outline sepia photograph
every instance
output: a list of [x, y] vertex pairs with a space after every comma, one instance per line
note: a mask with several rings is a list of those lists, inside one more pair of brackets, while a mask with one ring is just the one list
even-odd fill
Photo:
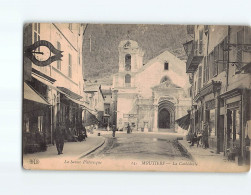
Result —
[[125, 171], [203, 172], [246, 172], [250, 171], [251, 107], [251, 26], [219, 25], [124, 24], [64, 23], [34, 23], [23, 24], [23, 58], [22, 143], [22, 164], [24, 169], [31, 170]]

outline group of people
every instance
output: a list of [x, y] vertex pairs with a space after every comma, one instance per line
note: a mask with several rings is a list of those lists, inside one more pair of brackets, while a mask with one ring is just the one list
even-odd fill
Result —
[[207, 148], [209, 148], [209, 144], [208, 140], [209, 134], [209, 128], [207, 122], [206, 124], [205, 122], [204, 127], [202, 131], [198, 131], [193, 133], [190, 139], [191, 145], [192, 146], [194, 146], [195, 143], [197, 143], [197, 148], [199, 145], [203, 145], [201, 146], [206, 149]]

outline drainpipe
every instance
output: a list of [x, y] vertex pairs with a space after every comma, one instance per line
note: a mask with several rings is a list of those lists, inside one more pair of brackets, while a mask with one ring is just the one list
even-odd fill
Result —
[[[53, 123], [54, 125], [53, 118], [53, 98], [52, 87], [51, 90], [51, 105], [50, 109], [51, 113], [51, 144], [53, 144]], [[52, 66], [50, 63], [50, 75], [52, 78]], [[50, 25], [50, 42], [51, 40], [51, 23]]]
[[229, 83], [229, 68], [230, 54], [229, 55], [230, 51], [229, 52], [230, 48], [230, 45], [229, 47], [230, 41], [230, 35], [231, 31], [230, 33], [231, 28], [230, 30], [230, 25], [228, 26], [228, 30], [227, 45], [227, 49], [228, 53], [227, 57], [228, 55], [227, 60], [226, 66], [227, 64], [226, 71], [226, 91], [227, 91]]
[[53, 100], [52, 87], [51, 89], [51, 110], [50, 108], [51, 112], [51, 145], [53, 142]]
[[[228, 125], [227, 123], [228, 119], [228, 115], [226, 101], [225, 99], [224, 102], [225, 113], [224, 122], [224, 143], [223, 147], [224, 155], [226, 155], [226, 151], [228, 147], [228, 137], [227, 133]], [[229, 53], [231, 52], [229, 52], [230, 46], [229, 47], [230, 39], [230, 24], [228, 27], [227, 45], [227, 50], [228, 54], [227, 54], [226, 71], [226, 84], [225, 91], [229, 90], [228, 89], [229, 81], [229, 65], [230, 57]]]

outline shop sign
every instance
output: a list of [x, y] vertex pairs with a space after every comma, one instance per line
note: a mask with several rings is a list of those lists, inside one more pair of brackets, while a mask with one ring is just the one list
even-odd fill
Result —
[[230, 108], [228, 109], [233, 108], [239, 107], [240, 103], [239, 101], [235, 102], [232, 103], [228, 104], [227, 103], [227, 108]]
[[[60, 51], [55, 48], [50, 42], [43, 40], [39, 40], [41, 41], [37, 41], [33, 44], [24, 48], [24, 56], [30, 59], [35, 65], [44, 67], [45, 66], [50, 65], [52, 62], [60, 60], [61, 61], [62, 56], [63, 58], [62, 52], [64, 51]], [[55, 55], [51, 55], [52, 52]], [[40, 48], [38, 51], [36, 50], [39, 48]]]
[[126, 118], [132, 118], [136, 117], [136, 114], [123, 114], [123, 117]]

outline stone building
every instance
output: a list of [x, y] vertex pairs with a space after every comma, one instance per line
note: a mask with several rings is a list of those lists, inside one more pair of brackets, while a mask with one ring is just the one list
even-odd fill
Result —
[[[33, 23], [24, 25], [24, 48], [29, 46], [38, 41], [43, 40], [50, 42], [57, 50], [63, 51], [61, 61], [55, 61], [48, 65], [44, 66], [40, 66], [32, 62], [31, 60], [24, 56], [24, 82], [23, 121], [23, 142], [24, 150], [28, 152], [37, 151], [39, 150], [39, 145], [52, 144], [54, 139], [53, 135], [58, 123], [64, 123], [67, 127], [67, 131], [73, 131], [68, 133], [77, 134], [81, 124], [83, 101], [83, 89], [82, 62], [82, 48], [83, 30], [85, 26], [81, 24], [71, 24], [39, 23]], [[48, 47], [40, 46], [33, 51], [33, 54], [38, 61], [45, 61], [53, 55]]]
[[86, 102], [87, 106], [86, 104], [84, 111], [83, 120], [85, 126], [91, 126], [89, 125], [99, 124], [99, 126], [102, 126], [103, 122], [104, 110], [104, 96], [101, 87], [101, 85], [98, 86], [96, 85], [92, 86], [86, 86], [84, 90], [86, 98], [85, 97]]
[[113, 124], [112, 120], [113, 122], [113, 116], [112, 111], [113, 113], [112, 105], [113, 107], [112, 100], [112, 91], [110, 87], [106, 88], [108, 87], [105, 88], [105, 86], [102, 86], [102, 90], [104, 97], [104, 109], [103, 122], [104, 126], [108, 126], [107, 125], [111, 126]]
[[125, 40], [120, 42], [118, 49], [119, 51], [119, 71], [113, 76], [113, 102], [116, 102], [116, 111], [113, 116], [116, 117], [117, 128], [122, 129], [126, 127], [128, 123], [134, 130], [145, 131], [178, 131], [178, 128], [174, 121], [186, 114], [190, 106], [191, 101], [188, 95], [188, 78], [185, 72], [185, 63], [166, 50], [156, 57], [150, 60], [147, 64], [143, 65], [143, 58], [144, 52], [139, 46], [137, 42], [130, 40]]
[[236, 26], [217, 26], [198, 25], [194, 26], [188, 26], [188, 33], [192, 36], [193, 40], [183, 44], [188, 56], [186, 67], [186, 71], [189, 75], [189, 79], [192, 86], [190, 90], [192, 99], [191, 116], [191, 132], [201, 132], [205, 131], [205, 125], [208, 126], [208, 137], [209, 147], [218, 153], [222, 152], [223, 154], [240, 162], [249, 159], [250, 135], [250, 126], [248, 127], [250, 120], [250, 95], [251, 82], [250, 78], [251, 46], [251, 31], [250, 27]]

